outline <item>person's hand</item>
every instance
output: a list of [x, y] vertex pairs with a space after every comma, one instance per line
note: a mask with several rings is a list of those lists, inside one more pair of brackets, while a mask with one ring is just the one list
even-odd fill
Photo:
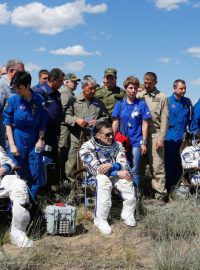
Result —
[[35, 145], [35, 148], [38, 149], [38, 152], [42, 152], [44, 149], [45, 144], [44, 140], [40, 139], [39, 139]]
[[129, 171], [122, 170], [117, 172], [117, 176], [121, 179], [126, 179], [128, 181], [132, 181], [132, 177]]
[[156, 150], [162, 149], [164, 146], [164, 142], [159, 140], [156, 142]]
[[147, 146], [143, 144], [141, 146], [141, 155], [145, 155], [147, 151]]
[[96, 125], [96, 120], [94, 118], [93, 120], [89, 121], [89, 126], [93, 126]]
[[18, 149], [15, 144], [11, 145], [10, 146], [10, 152], [15, 156], [19, 156], [20, 154], [18, 150]]
[[112, 168], [112, 164], [110, 163], [106, 163], [101, 165], [100, 166], [98, 170], [99, 173], [101, 174], [105, 174]]
[[76, 122], [76, 124], [83, 128], [86, 128], [88, 126], [88, 122], [87, 122], [83, 119], [77, 119]]
[[4, 174], [5, 172], [6, 174], [6, 169], [2, 167], [0, 167], [0, 176], [1, 178]]

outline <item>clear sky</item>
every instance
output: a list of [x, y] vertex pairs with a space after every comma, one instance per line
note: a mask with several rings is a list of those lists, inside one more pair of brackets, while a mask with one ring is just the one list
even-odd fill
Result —
[[0, 45], [0, 65], [6, 63], [8, 59], [17, 58], [24, 62], [27, 70], [31, 72], [34, 85], [37, 81], [37, 71], [42, 68], [50, 69], [54, 67], [60, 67], [65, 73], [73, 72], [81, 78], [86, 74], [90, 74], [95, 77], [98, 83], [102, 84], [103, 70], [108, 67], [115, 67], [118, 71], [118, 85], [122, 86], [124, 79], [130, 75], [135, 75], [142, 81], [144, 72], [153, 71], [158, 75], [158, 88], [168, 96], [172, 93], [173, 80], [180, 78], [187, 81], [187, 96], [196, 101], [200, 96], [200, 0], [97, 0], [72, 0], [68, 1], [60, 0], [46, 0], [35, 2], [27, 0], [9, 0], [5, 2], [0, 0], [0, 32], [1, 38]]

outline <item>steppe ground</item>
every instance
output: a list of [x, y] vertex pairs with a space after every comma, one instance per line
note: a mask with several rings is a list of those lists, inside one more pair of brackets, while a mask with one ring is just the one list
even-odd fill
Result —
[[[4, 235], [4, 243], [0, 248], [0, 270], [22, 270], [39, 269], [43, 270], [86, 269], [136, 269], [181, 270], [200, 270], [200, 247], [199, 243], [200, 227], [200, 216], [199, 207], [194, 200], [181, 200], [164, 206], [142, 205], [143, 215], [138, 216], [137, 226], [133, 228], [126, 226], [120, 219], [120, 213], [113, 209], [111, 213], [110, 220], [111, 226], [113, 230], [113, 234], [109, 236], [103, 236], [93, 224], [93, 209], [86, 209], [82, 206], [78, 206], [77, 225], [76, 234], [68, 237], [58, 236], [43, 235], [43, 237], [35, 242], [35, 247], [30, 249], [20, 249], [7, 243], [8, 235]], [[193, 265], [191, 268], [186, 265]], [[176, 266], [181, 266], [182, 268]]]

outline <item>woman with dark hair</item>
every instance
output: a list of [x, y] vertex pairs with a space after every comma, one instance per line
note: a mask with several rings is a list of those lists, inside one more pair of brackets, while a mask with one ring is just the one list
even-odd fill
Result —
[[17, 94], [11, 97], [6, 105], [4, 112], [4, 123], [6, 126], [6, 131], [9, 143], [9, 155], [16, 165], [20, 167], [18, 173], [22, 179], [26, 180], [33, 197], [35, 198], [39, 189], [44, 183], [42, 165], [42, 153], [44, 146], [44, 134], [46, 127], [47, 116], [44, 107], [45, 103], [42, 96], [32, 91], [30, 87], [31, 85], [31, 75], [27, 72], [16, 72], [16, 73], [11, 81], [11, 86], [15, 88], [17, 92]]
[[124, 81], [124, 87], [126, 91], [126, 96], [123, 100], [118, 102], [115, 104], [112, 116], [113, 118], [113, 129], [115, 135], [118, 130], [125, 135], [130, 139], [131, 149], [133, 168], [132, 170], [133, 174], [133, 181], [135, 186], [139, 189], [140, 179], [140, 163], [141, 155], [146, 154], [147, 148], [147, 140], [148, 124], [147, 119], [151, 118], [151, 114], [147, 105], [145, 101], [137, 99], [136, 97], [138, 90], [140, 84], [138, 78], [130, 76]]

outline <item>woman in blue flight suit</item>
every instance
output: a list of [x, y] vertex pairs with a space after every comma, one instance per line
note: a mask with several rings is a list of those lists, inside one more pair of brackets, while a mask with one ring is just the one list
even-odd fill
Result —
[[21, 178], [26, 180], [31, 192], [33, 198], [36, 198], [37, 193], [41, 186], [44, 185], [44, 177], [42, 163], [42, 153], [44, 146], [44, 133], [46, 128], [47, 116], [45, 109], [43, 108], [45, 104], [43, 97], [30, 89], [31, 81], [31, 77], [29, 73], [25, 72], [17, 72], [11, 81], [11, 85], [17, 90], [17, 94], [11, 97], [5, 107], [4, 112], [4, 125], [5, 123], [9, 144], [9, 155], [11, 158], [20, 168], [18, 172]]

